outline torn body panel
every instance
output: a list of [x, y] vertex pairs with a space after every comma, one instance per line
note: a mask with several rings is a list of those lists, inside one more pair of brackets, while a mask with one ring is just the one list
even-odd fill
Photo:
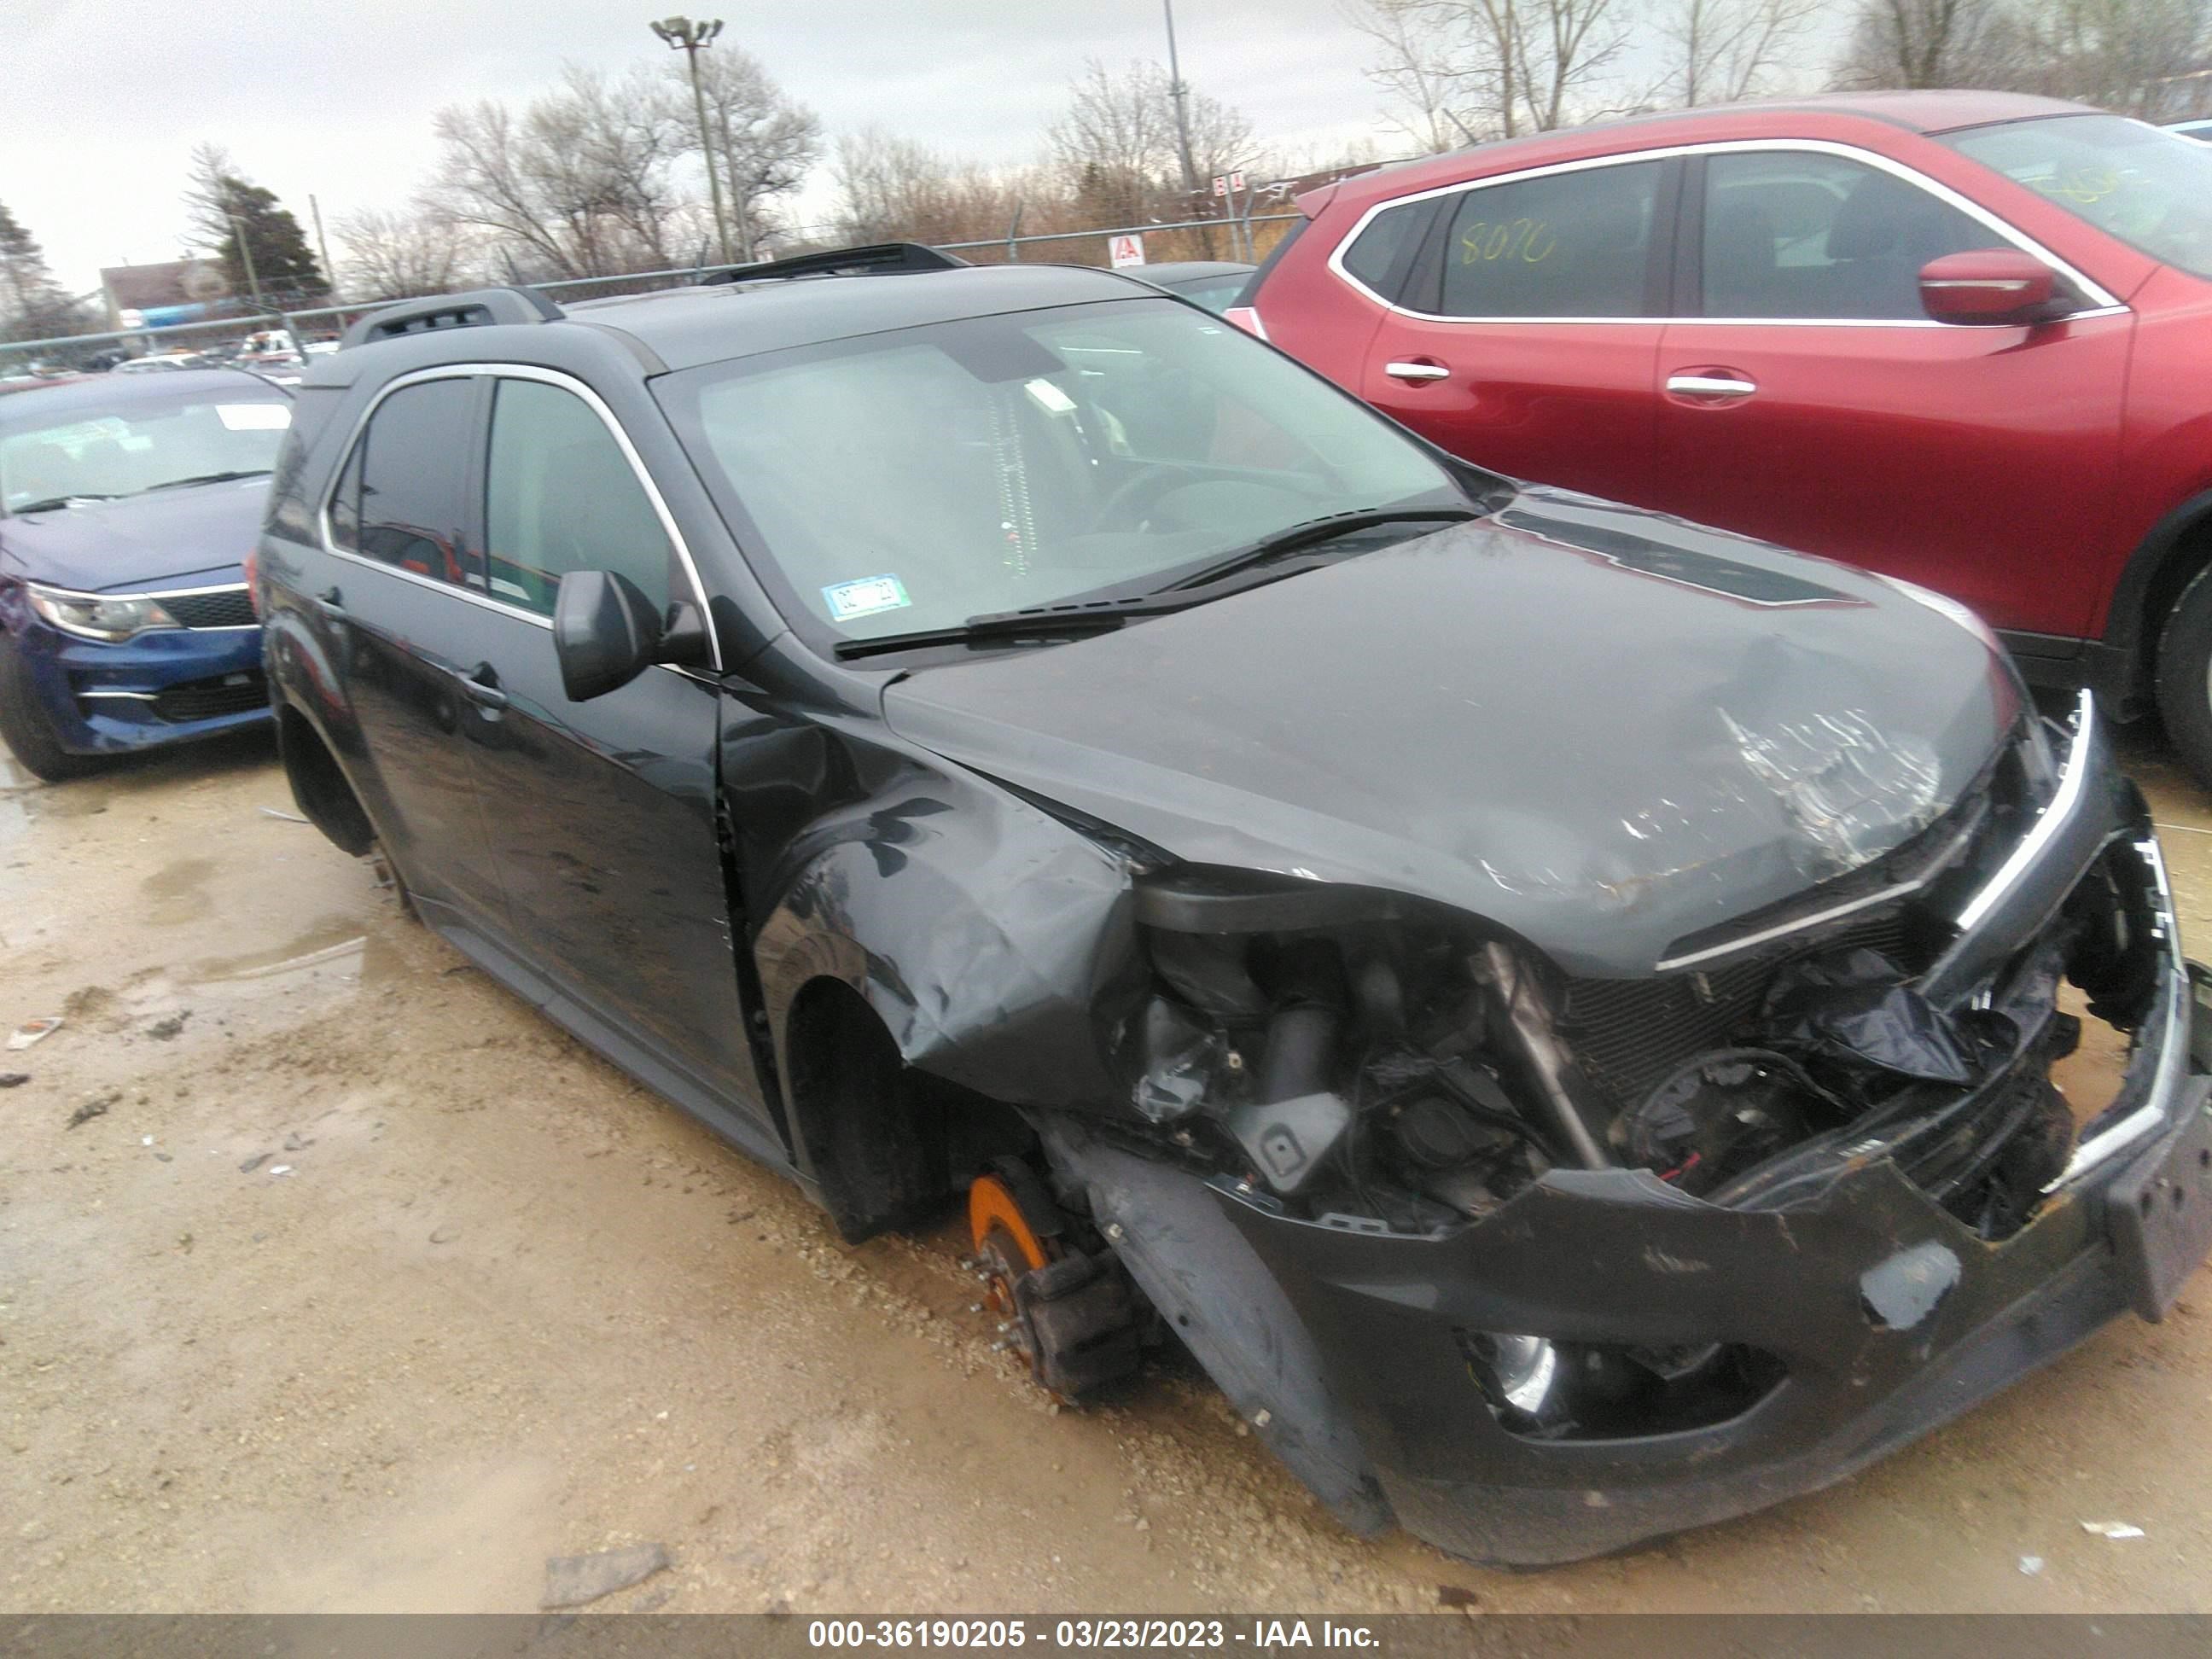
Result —
[[[1090, 1250], [1125, 1273], [1293, 1468], [1355, 1527], [1389, 1515], [1457, 1553], [1528, 1565], [1574, 1559], [1821, 1486], [1952, 1415], [2127, 1307], [2154, 1308], [2211, 1242], [2212, 1186], [2181, 1144], [2204, 1109], [2169, 897], [2139, 798], [2115, 770], [2087, 707], [2055, 733], [2025, 718], [2015, 684], [1965, 628], [1909, 604], [1924, 662], [1854, 683], [1849, 719], [1777, 712], [1850, 668], [1798, 637], [1814, 605], [1748, 629], [1733, 675], [1762, 696], [1655, 708], [1648, 682], [1585, 718], [1683, 732], [1711, 825], [1674, 830], [1592, 799], [1618, 749], [1577, 773], [1493, 726], [1338, 700], [1333, 732], [1324, 696], [1269, 726], [1194, 641], [1176, 647], [1182, 689], [1147, 641], [1183, 620], [890, 684], [892, 727], [733, 730], [724, 756], [734, 820], [758, 827], [748, 879], [764, 995], [778, 1031], [810, 982], [834, 976], [868, 999], [908, 1066], [1024, 1111]], [[1514, 898], [1486, 854], [1579, 813], [1560, 845], [1593, 845], [1600, 810], [1642, 860]], [[2049, 1075], [2080, 1030], [2057, 1000], [2069, 980], [2131, 1045], [2120, 1096], [2085, 1126]], [[736, 788], [750, 740], [816, 744], [814, 817], [790, 827]], [[1173, 699], [1203, 755], [1176, 772], [1126, 708], [1074, 741], [1046, 732], [1134, 702], [1167, 726]], [[1393, 724], [1475, 734], [1423, 774], [1406, 741], [1380, 762], [1361, 748]], [[1273, 589], [1292, 644], [1330, 569]], [[1358, 782], [1370, 762], [1415, 780], [1395, 816]], [[1655, 587], [1668, 603], [1737, 603], [1670, 576]], [[2122, 1181], [2157, 1196], [2118, 1223], [2105, 1194]], [[1464, 702], [1473, 671], [1452, 658], [1429, 681]], [[1225, 733], [1252, 722], [1270, 737], [1247, 755]], [[1349, 665], [1318, 660], [1316, 685], [1341, 685]], [[1672, 863], [1692, 839], [1720, 857]]]

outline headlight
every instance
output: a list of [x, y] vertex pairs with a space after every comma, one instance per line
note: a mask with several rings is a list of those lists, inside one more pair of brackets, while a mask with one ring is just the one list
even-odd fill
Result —
[[75, 636], [109, 642], [122, 641], [147, 630], [179, 628], [179, 624], [154, 599], [137, 597], [109, 599], [68, 594], [33, 586], [28, 588], [29, 603], [36, 614], [54, 627]]

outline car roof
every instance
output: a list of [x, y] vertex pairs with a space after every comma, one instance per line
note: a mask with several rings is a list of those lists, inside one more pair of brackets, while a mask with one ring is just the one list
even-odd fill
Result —
[[197, 392], [225, 395], [241, 399], [280, 400], [289, 397], [284, 389], [249, 372], [218, 368], [182, 369], [137, 375], [97, 375], [10, 394], [0, 406], [0, 426], [10, 428], [46, 424], [58, 416], [65, 419], [73, 414], [96, 414], [182, 400]]
[[1754, 137], [1838, 138], [1856, 122], [1923, 135], [2049, 116], [2102, 114], [2088, 106], [2028, 94], [1953, 89], [1841, 93], [1740, 103], [1638, 115], [1473, 146], [1358, 175], [1299, 197], [1297, 205], [1311, 217], [1334, 200], [1361, 204], [1468, 179], [1553, 162], [1678, 144]]
[[[1012, 264], [966, 266], [948, 270], [692, 286], [574, 303], [562, 307], [563, 320], [605, 326], [631, 337], [672, 371], [800, 346], [957, 319], [1087, 303], [1157, 296], [1158, 289], [1127, 275], [1090, 267]], [[464, 338], [453, 345], [457, 357], [469, 352]]]
[[1153, 283], [1183, 282], [1250, 274], [1256, 268], [1249, 264], [1231, 261], [1181, 261], [1152, 264], [1127, 268], [1127, 274]]

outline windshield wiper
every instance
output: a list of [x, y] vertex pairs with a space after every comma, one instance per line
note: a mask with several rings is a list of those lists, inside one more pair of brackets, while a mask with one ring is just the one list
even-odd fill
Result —
[[77, 501], [101, 501], [118, 499], [115, 494], [94, 492], [74, 492], [68, 495], [54, 496], [13, 507], [8, 510], [13, 514], [18, 516], [64, 509]]
[[149, 486], [146, 492], [187, 486], [214, 483], [268, 476], [273, 471], [270, 467], [224, 471], [172, 479]]
[[1030, 610], [979, 614], [956, 626], [839, 641], [832, 649], [837, 659], [847, 660], [896, 651], [997, 640], [1075, 636], [1116, 629], [1128, 620], [1184, 608], [1183, 601], [1161, 602], [1146, 595], [1125, 599], [1091, 602], [1060, 608], [1048, 606]]
[[1169, 593], [1211, 585], [1226, 576], [1281, 554], [1364, 530], [1401, 524], [1465, 522], [1481, 515], [1468, 507], [1422, 509], [1367, 509], [1340, 513], [1293, 525], [1186, 574], [1152, 592]]

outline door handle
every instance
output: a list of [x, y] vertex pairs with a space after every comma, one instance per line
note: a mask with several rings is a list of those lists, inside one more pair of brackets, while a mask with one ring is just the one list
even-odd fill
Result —
[[1669, 394], [1698, 399], [1735, 399], [1750, 397], [1759, 390], [1757, 383], [1739, 372], [1727, 369], [1708, 368], [1671, 374], [1665, 381], [1665, 389]]
[[500, 687], [495, 670], [487, 662], [480, 662], [472, 670], [454, 672], [464, 694], [481, 707], [491, 710], [500, 710], [508, 706], [508, 695]]
[[344, 615], [342, 590], [337, 586], [332, 586], [313, 598], [313, 605], [326, 615], [339, 617]]
[[1404, 382], [1415, 384], [1438, 381], [1449, 378], [1450, 370], [1442, 364], [1421, 361], [1394, 361], [1384, 363], [1383, 372], [1390, 377]]

